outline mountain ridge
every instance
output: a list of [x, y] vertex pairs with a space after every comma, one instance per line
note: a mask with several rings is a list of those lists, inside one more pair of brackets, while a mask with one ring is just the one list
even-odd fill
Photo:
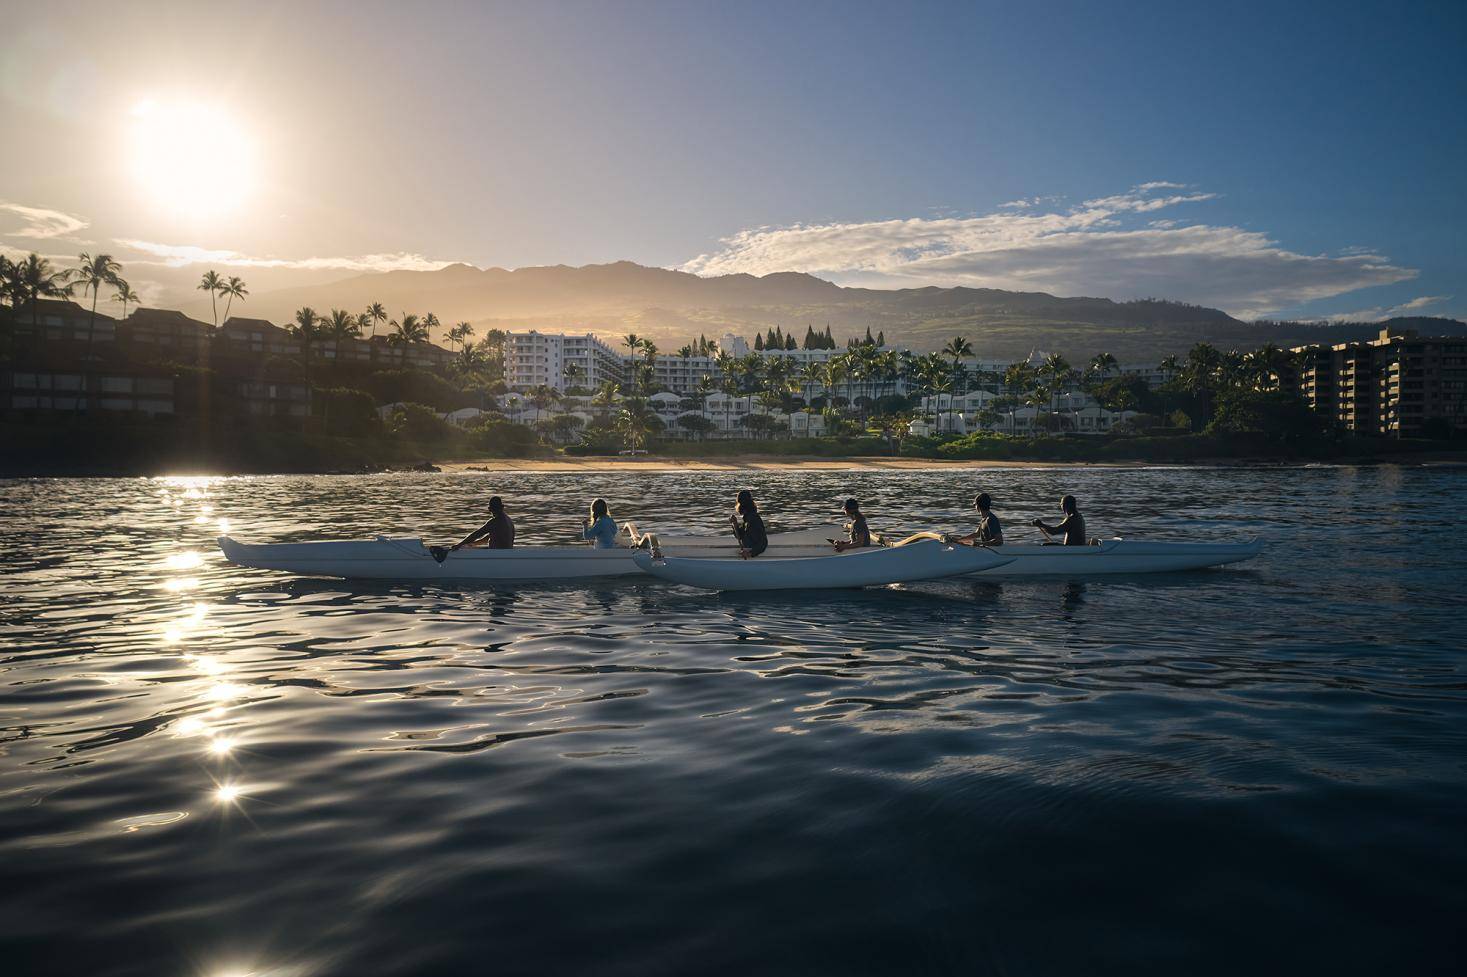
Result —
[[1368, 327], [1283, 323], [1245, 323], [1220, 310], [1160, 299], [1121, 301], [1095, 296], [1065, 296], [965, 286], [882, 289], [842, 286], [800, 271], [702, 277], [686, 272], [621, 261], [580, 266], [559, 265], [480, 269], [460, 262], [434, 271], [403, 270], [357, 275], [327, 283], [274, 290], [251, 296], [249, 314], [285, 323], [299, 307], [360, 309], [380, 300], [394, 317], [405, 311], [436, 314], [445, 327], [467, 320], [482, 334], [488, 328], [536, 328], [545, 331], [592, 332], [614, 343], [632, 331], [671, 351], [701, 334], [715, 339], [729, 331], [749, 337], [777, 326], [799, 338], [808, 325], [822, 331], [828, 324], [838, 340], [870, 330], [917, 350], [935, 350], [955, 334], [967, 337], [982, 358], [1018, 358], [1036, 349], [1060, 352], [1075, 360], [1106, 351], [1131, 362], [1153, 361], [1206, 341], [1225, 347], [1340, 340], [1334, 336]]

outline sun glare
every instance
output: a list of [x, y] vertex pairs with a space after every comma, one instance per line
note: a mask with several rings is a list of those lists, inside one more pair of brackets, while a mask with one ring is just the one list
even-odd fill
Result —
[[256, 149], [252, 136], [221, 107], [199, 103], [168, 103], [148, 99], [134, 106], [130, 115], [130, 161], [133, 178], [150, 203], [180, 216], [218, 216], [235, 212], [243, 206], [253, 190]]

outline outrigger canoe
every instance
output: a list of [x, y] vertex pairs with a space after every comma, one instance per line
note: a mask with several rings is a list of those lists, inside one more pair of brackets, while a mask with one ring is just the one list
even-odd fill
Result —
[[764, 554], [752, 559], [707, 558], [659, 555], [643, 550], [634, 551], [633, 559], [642, 570], [667, 581], [718, 591], [854, 588], [928, 580], [973, 573], [1005, 565], [1011, 558], [983, 548], [950, 545], [934, 540], [924, 540], [900, 546], [859, 548], [838, 554], [828, 551], [822, 556], [794, 557]]
[[1080, 576], [1172, 572], [1200, 569], [1245, 561], [1257, 556], [1263, 548], [1262, 540], [1255, 538], [1243, 543], [1174, 542], [1134, 540], [1115, 538], [1087, 546], [1037, 545], [1005, 545], [994, 548], [994, 552], [1013, 558], [1005, 565], [980, 571], [979, 575], [985, 577], [1064, 575]]
[[[225, 557], [236, 565], [303, 575], [352, 579], [542, 581], [639, 575], [643, 573], [633, 559], [636, 548], [597, 549], [587, 545], [525, 546], [504, 550], [471, 547], [450, 553], [440, 562], [420, 538], [392, 538], [380, 536], [370, 540], [248, 544], [223, 535], [216, 540]], [[663, 536], [659, 542], [663, 551], [689, 557], [739, 559], [739, 551], [732, 537]], [[770, 535], [771, 552], [791, 557], [810, 557], [835, 555], [825, 537], [842, 533], [832, 528]]]

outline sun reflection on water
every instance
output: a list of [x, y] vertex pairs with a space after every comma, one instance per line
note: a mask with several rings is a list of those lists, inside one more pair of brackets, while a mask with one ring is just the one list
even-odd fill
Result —
[[203, 556], [195, 551], [186, 551], [172, 554], [164, 559], [164, 569], [176, 571], [191, 570], [199, 568], [203, 563]]

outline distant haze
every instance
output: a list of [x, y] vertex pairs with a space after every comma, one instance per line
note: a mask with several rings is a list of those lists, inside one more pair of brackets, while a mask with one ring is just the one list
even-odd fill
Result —
[[[461, 320], [473, 323], [481, 336], [488, 327], [594, 333], [616, 345], [627, 332], [650, 338], [666, 353], [702, 334], [714, 339], [729, 331], [750, 338], [776, 326], [800, 339], [809, 325], [821, 331], [828, 324], [839, 342], [849, 335], [884, 332], [888, 341], [920, 350], [935, 350], [956, 334], [968, 337], [982, 358], [1017, 359], [1038, 348], [1080, 358], [1107, 351], [1129, 362], [1152, 361], [1206, 340], [1225, 347], [1309, 341], [1344, 333], [1312, 326], [1262, 327], [1240, 321], [1218, 310], [1163, 301], [1118, 303], [1106, 298], [1058, 297], [1044, 293], [964, 288], [871, 289], [842, 287], [807, 274], [704, 276], [620, 262], [580, 267], [553, 266], [508, 270], [455, 265], [435, 271], [400, 271], [357, 276], [331, 283], [254, 294], [242, 313], [284, 323], [303, 305], [321, 312], [337, 307], [359, 312], [371, 302], [382, 302], [394, 318], [404, 312], [436, 314], [446, 328]], [[208, 320], [208, 302], [194, 302], [188, 311]], [[1366, 336], [1373, 327], [1366, 325], [1344, 331]], [[1462, 324], [1440, 319], [1442, 329], [1453, 331]]]

